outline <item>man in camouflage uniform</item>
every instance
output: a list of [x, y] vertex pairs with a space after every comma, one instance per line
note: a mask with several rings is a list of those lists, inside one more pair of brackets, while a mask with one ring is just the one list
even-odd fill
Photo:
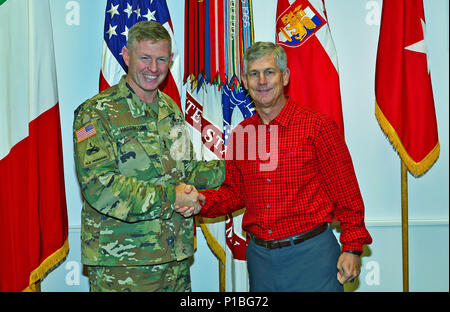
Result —
[[[224, 167], [221, 161], [202, 162], [194, 160], [193, 149], [186, 130], [182, 113], [174, 101], [158, 89], [168, 72], [172, 56], [170, 35], [159, 23], [149, 21], [135, 24], [129, 31], [128, 43], [122, 52], [129, 73], [121, 79], [119, 83], [81, 104], [75, 111], [74, 132], [75, 163], [83, 198], [81, 239], [82, 243], [82, 261], [87, 267], [91, 291], [190, 291], [189, 259], [193, 253], [193, 220], [173, 211], [174, 204], [193, 206], [198, 204], [198, 189], [214, 188], [222, 183], [224, 176]], [[194, 195], [184, 193], [185, 187], [194, 190]]]

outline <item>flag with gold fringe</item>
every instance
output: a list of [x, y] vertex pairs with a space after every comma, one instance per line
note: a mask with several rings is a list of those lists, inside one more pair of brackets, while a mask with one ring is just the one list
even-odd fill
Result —
[[1, 0], [0, 5], [0, 39], [2, 46], [0, 53], [0, 205], [0, 291], [36, 291], [40, 289], [40, 280], [57, 264], [64, 259], [68, 252], [68, 224], [64, 180], [60, 120], [51, 15], [49, 0]]
[[419, 176], [425, 173], [438, 158], [440, 149], [429, 66], [427, 60], [426, 37], [426, 25], [422, 0], [392, 0], [383, 2], [382, 15], [377, 55], [375, 90], [376, 97], [375, 112], [378, 122], [410, 172], [415, 176]]

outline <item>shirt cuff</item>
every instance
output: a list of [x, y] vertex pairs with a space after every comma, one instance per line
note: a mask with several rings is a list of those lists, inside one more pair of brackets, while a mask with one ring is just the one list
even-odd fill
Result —
[[362, 256], [363, 252], [363, 248], [361, 244], [355, 243], [347, 243], [349, 244], [344, 244], [342, 248], [342, 252], [351, 251], [359, 251], [361, 254]]
[[206, 191], [199, 191], [199, 193], [203, 194], [205, 197], [205, 204], [201, 204], [203, 203], [200, 201], [199, 202], [201, 209], [198, 215], [198, 216], [203, 217], [208, 217], [207, 215], [207, 211], [208, 209], [206, 208], [208, 201], [208, 190], [204, 190]]

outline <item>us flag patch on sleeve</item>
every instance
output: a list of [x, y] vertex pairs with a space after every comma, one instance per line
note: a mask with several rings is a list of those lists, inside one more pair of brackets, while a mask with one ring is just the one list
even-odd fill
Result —
[[78, 143], [92, 136], [92, 135], [96, 134], [96, 130], [94, 124], [91, 122], [76, 132], [77, 142]]

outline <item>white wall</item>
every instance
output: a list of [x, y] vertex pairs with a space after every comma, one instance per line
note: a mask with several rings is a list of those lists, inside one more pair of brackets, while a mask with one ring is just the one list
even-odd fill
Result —
[[[381, 8], [381, 0], [326, 0], [329, 23], [338, 54], [346, 140], [352, 157], [366, 208], [366, 224], [374, 240], [362, 258], [362, 272], [357, 282], [346, 286], [346, 290], [363, 291], [402, 291], [401, 222], [400, 160], [381, 130], [375, 118], [374, 109], [374, 75]], [[449, 2], [445, 0], [424, 0], [427, 29], [427, 42], [441, 149], [439, 160], [426, 175], [417, 179], [409, 175], [409, 210], [410, 226], [409, 231], [410, 291], [449, 291], [449, 264], [448, 218], [449, 202], [449, 65]], [[56, 58], [61, 115], [66, 191], [69, 219], [69, 236], [70, 252], [65, 262], [47, 276], [42, 284], [42, 291], [88, 291], [87, 278], [83, 275], [80, 260], [80, 222], [81, 199], [73, 162], [72, 127], [74, 109], [81, 103], [97, 93], [103, 28], [106, 0], [83, 0], [73, 1], [51, 0], [56, 50]], [[193, 291], [218, 291], [218, 262], [207, 246], [201, 231], [198, 227], [198, 247], [191, 270]], [[276, 0], [254, 0], [255, 40], [274, 41]], [[183, 54], [184, 42], [184, 0], [167, 0], [174, 28], [178, 48]], [[79, 6], [79, 25], [69, 25], [72, 16]]]

